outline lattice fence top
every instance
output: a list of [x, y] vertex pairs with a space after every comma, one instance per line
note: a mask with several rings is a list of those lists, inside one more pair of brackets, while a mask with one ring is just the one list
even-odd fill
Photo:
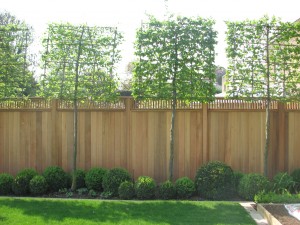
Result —
[[290, 103], [286, 103], [285, 108], [287, 110], [300, 110], [300, 102], [288, 102]]
[[[266, 108], [266, 102], [265, 100], [261, 100], [249, 101], [237, 99], [229, 99], [217, 98], [219, 99], [215, 99], [215, 101], [208, 104], [208, 108], [210, 109], [225, 110], [265, 110]], [[276, 101], [271, 101], [270, 110], [278, 109], [278, 102]]]
[[0, 101], [0, 110], [35, 110], [42, 109], [40, 110], [47, 109], [51, 109], [51, 101], [49, 100], [44, 99], [40, 98], [32, 98], [30, 99], [11, 99]]
[[[134, 100], [133, 109], [136, 110], [152, 110], [150, 109], [157, 110], [168, 110], [172, 109], [172, 100]], [[178, 100], [177, 103], [177, 109], [201, 109], [202, 107], [202, 103], [200, 102], [191, 102], [189, 103], [184, 101]]]
[[[248, 101], [244, 100], [230, 99], [217, 98], [215, 101], [208, 103], [208, 109], [217, 110], [262, 110], [266, 109], [266, 101], [264, 100]], [[172, 110], [172, 100], [141, 100], [139, 101], [135, 100], [133, 106], [133, 110]], [[177, 109], [188, 109], [193, 110], [202, 109], [203, 104], [200, 102], [192, 102], [186, 103], [188, 102], [177, 100]], [[278, 109], [278, 101], [271, 101], [270, 110]]]
[[[120, 99], [120, 101], [116, 102], [97, 102], [86, 100], [88, 101], [78, 101], [77, 105], [79, 110], [125, 110], [125, 104], [124, 99]], [[58, 103], [57, 108], [60, 110], [70, 110], [74, 109], [74, 105], [73, 101], [71, 101], [59, 100]]]

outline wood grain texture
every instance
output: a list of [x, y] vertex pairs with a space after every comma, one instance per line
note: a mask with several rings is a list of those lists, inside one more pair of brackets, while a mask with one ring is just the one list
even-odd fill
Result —
[[[169, 150], [171, 113], [170, 109], [147, 109], [139, 110], [133, 108], [134, 100], [128, 97], [124, 101], [125, 110], [115, 109], [104, 110], [100, 109], [79, 110], [78, 153], [78, 167], [87, 170], [93, 167], [103, 167], [107, 168], [122, 167], [127, 169], [136, 178], [142, 175], [152, 176], [158, 183], [166, 180], [168, 176]], [[223, 161], [236, 170], [243, 172], [263, 172], [263, 158], [265, 131], [265, 112], [258, 104], [254, 107], [249, 103], [243, 103], [240, 107], [237, 102], [219, 100], [213, 104], [205, 104], [194, 109], [181, 109], [176, 112], [175, 143], [174, 179], [184, 176], [194, 178], [197, 169], [202, 165], [213, 160]], [[14, 175], [23, 168], [34, 168], [41, 173], [47, 166], [54, 165], [60, 166], [67, 171], [71, 171], [73, 146], [73, 111], [58, 108], [59, 104], [55, 101], [44, 109], [14, 109], [0, 110], [0, 172], [6, 172]], [[290, 172], [300, 167], [300, 139], [298, 135], [300, 131], [300, 111], [294, 107], [290, 109], [281, 103], [271, 111], [271, 147], [269, 157], [269, 165], [270, 177], [276, 173], [282, 171]]]

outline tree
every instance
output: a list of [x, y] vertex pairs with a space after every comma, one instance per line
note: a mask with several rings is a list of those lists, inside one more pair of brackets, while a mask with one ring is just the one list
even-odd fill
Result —
[[135, 98], [139, 100], [146, 99], [154, 99], [171, 100], [172, 104], [172, 112], [170, 136], [169, 180], [173, 180], [174, 142], [174, 127], [177, 104], [177, 100], [192, 101], [200, 101], [204, 102], [213, 100], [215, 91], [214, 85], [215, 79], [215, 70], [214, 61], [215, 55], [214, 46], [216, 43], [216, 33], [213, 29], [214, 21], [200, 18], [194, 19], [184, 17], [170, 18], [165, 21], [160, 21], [150, 16], [149, 23], [144, 25], [137, 33], [136, 39], [135, 52], [139, 59], [134, 68], [133, 81], [133, 94]]
[[120, 57], [118, 46], [120, 44], [122, 37], [116, 28], [112, 28], [108, 27], [104, 28], [100, 27], [77, 26], [69, 24], [49, 24], [47, 35], [43, 40], [44, 51], [42, 57], [44, 65], [44, 73], [41, 80], [41, 92], [44, 97], [57, 98], [73, 102], [74, 110], [74, 134], [73, 157], [73, 171], [72, 190], [76, 190], [76, 178], [75, 174], [77, 157], [77, 135], [78, 101], [82, 100], [101, 101], [113, 101], [117, 99], [117, 84], [114, 79], [115, 64], [119, 61]]
[[227, 72], [227, 81], [228, 97], [243, 98], [247, 100], [264, 99], [266, 107], [266, 125], [265, 130], [266, 136], [264, 152], [264, 174], [268, 175], [268, 156], [270, 144], [270, 108], [271, 100], [288, 101], [299, 99], [300, 95], [299, 84], [300, 86], [300, 72], [299, 68], [300, 50], [300, 24], [295, 24], [282, 22], [275, 18], [269, 19], [268, 16], [256, 21], [227, 22], [228, 31], [227, 32], [227, 56], [229, 60], [229, 66]]
[[17, 97], [30, 96], [34, 96], [36, 92], [37, 87], [36, 82], [33, 76], [33, 72], [29, 68], [33, 63], [33, 59], [31, 55], [28, 50], [29, 45], [33, 42], [32, 33], [32, 28], [23, 21], [18, 20], [16, 17], [7, 12], [2, 12], [4, 13], [0, 13], [0, 98]]

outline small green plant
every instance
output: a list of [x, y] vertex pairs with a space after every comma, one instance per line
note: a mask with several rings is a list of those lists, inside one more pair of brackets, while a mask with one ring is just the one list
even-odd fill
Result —
[[295, 185], [294, 187], [296, 192], [300, 192], [300, 168], [297, 169], [295, 169], [291, 174], [291, 178], [292, 176]]
[[97, 197], [97, 192], [94, 190], [89, 190], [88, 195], [93, 198]]
[[104, 175], [108, 172], [108, 170], [103, 168], [92, 168], [86, 173], [85, 180], [86, 187], [90, 190], [92, 190], [99, 191], [99, 192], [103, 191], [103, 187], [102, 182], [103, 184], [103, 179]]
[[179, 199], [187, 199], [191, 197], [195, 192], [196, 191], [194, 182], [189, 178], [187, 177], [183, 177], [178, 179], [177, 179], [175, 183], [175, 187], [176, 193]]
[[85, 171], [81, 169], [77, 169], [75, 172], [76, 180], [76, 189], [84, 188], [86, 187], [85, 183], [85, 179], [86, 173]]
[[19, 172], [15, 178], [12, 187], [12, 191], [13, 189], [14, 194], [19, 195], [26, 195], [30, 193], [30, 181], [34, 176], [38, 175], [38, 174], [35, 169], [28, 168], [30, 169], [25, 169]]
[[200, 196], [208, 199], [219, 200], [230, 198], [233, 194], [234, 190], [234, 178], [233, 171], [230, 166], [229, 166], [224, 163], [217, 161], [212, 161], [200, 167], [196, 173], [195, 182], [196, 187], [197, 191]]
[[247, 200], [254, 200], [254, 196], [260, 192], [265, 191], [269, 191], [270, 183], [268, 179], [264, 176], [260, 174], [254, 173], [249, 173], [251, 174], [247, 174], [241, 178], [238, 190], [239, 195]]
[[[157, 191], [157, 195], [159, 199], [166, 199], [164, 200], [170, 199], [174, 199], [176, 196], [176, 190], [174, 184], [169, 180], [166, 181], [158, 186]], [[194, 187], [194, 184], [193, 185]]]
[[104, 175], [103, 180], [103, 188], [104, 192], [110, 192], [112, 193], [112, 197], [114, 197], [118, 196], [118, 189], [121, 183], [125, 181], [131, 181], [131, 176], [128, 171], [122, 168], [115, 168], [110, 170]]
[[280, 194], [273, 192], [268, 192], [262, 191], [255, 195], [254, 200], [257, 203], [299, 203], [300, 199], [300, 194], [291, 194], [290, 192], [286, 191], [281, 192]]
[[113, 197], [113, 193], [108, 191], [106, 193], [105, 191], [101, 193], [100, 196], [102, 199], [109, 199]]
[[47, 182], [49, 189], [50, 192], [56, 192], [61, 189], [69, 187], [68, 186], [68, 178], [69, 176], [67, 174], [61, 167], [57, 166], [51, 166], [49, 167], [48, 167], [44, 170], [43, 175], [45, 178]]
[[78, 190], [77, 188], [77, 193], [80, 195], [84, 195], [88, 193], [89, 192], [87, 188], [79, 188]]
[[146, 176], [140, 176], [135, 184], [135, 191], [138, 199], [153, 199], [155, 195], [155, 192], [156, 184], [153, 178]]
[[13, 176], [10, 176], [12, 175], [6, 173], [2, 173], [1, 175], [0, 173], [0, 195], [8, 195], [12, 193], [12, 187], [14, 180]]
[[66, 197], [69, 198], [71, 198], [73, 196], [73, 192], [71, 191], [67, 191], [66, 193]]
[[48, 188], [48, 185], [46, 180], [43, 176], [39, 175], [35, 175], [30, 181], [30, 193], [33, 195], [41, 195], [45, 194]]
[[295, 185], [295, 183], [293, 180], [292, 176], [291, 176], [286, 173], [278, 173], [273, 177], [272, 184], [272, 191], [279, 194], [282, 193], [291, 191]]
[[133, 199], [135, 195], [135, 191], [133, 182], [129, 181], [126, 181], [122, 182], [118, 189], [119, 197], [122, 199]]

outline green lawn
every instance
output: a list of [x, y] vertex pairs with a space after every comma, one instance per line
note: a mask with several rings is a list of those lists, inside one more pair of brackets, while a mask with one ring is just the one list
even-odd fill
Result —
[[108, 224], [148, 224], [158, 224], [156, 225], [169, 224], [175, 225], [184, 224], [207, 224], [212, 225], [216, 224], [223, 225], [246, 225], [250, 224], [255, 225], [255, 223], [247, 213], [238, 203], [230, 202], [168, 201], [124, 201], [92, 200], [72, 200], [68, 199], [64, 200], [54, 199], [28, 198], [16, 198], [2, 197], [0, 200], [0, 224], [11, 225], [41, 225], [45, 224], [58, 225], [85, 225]]

